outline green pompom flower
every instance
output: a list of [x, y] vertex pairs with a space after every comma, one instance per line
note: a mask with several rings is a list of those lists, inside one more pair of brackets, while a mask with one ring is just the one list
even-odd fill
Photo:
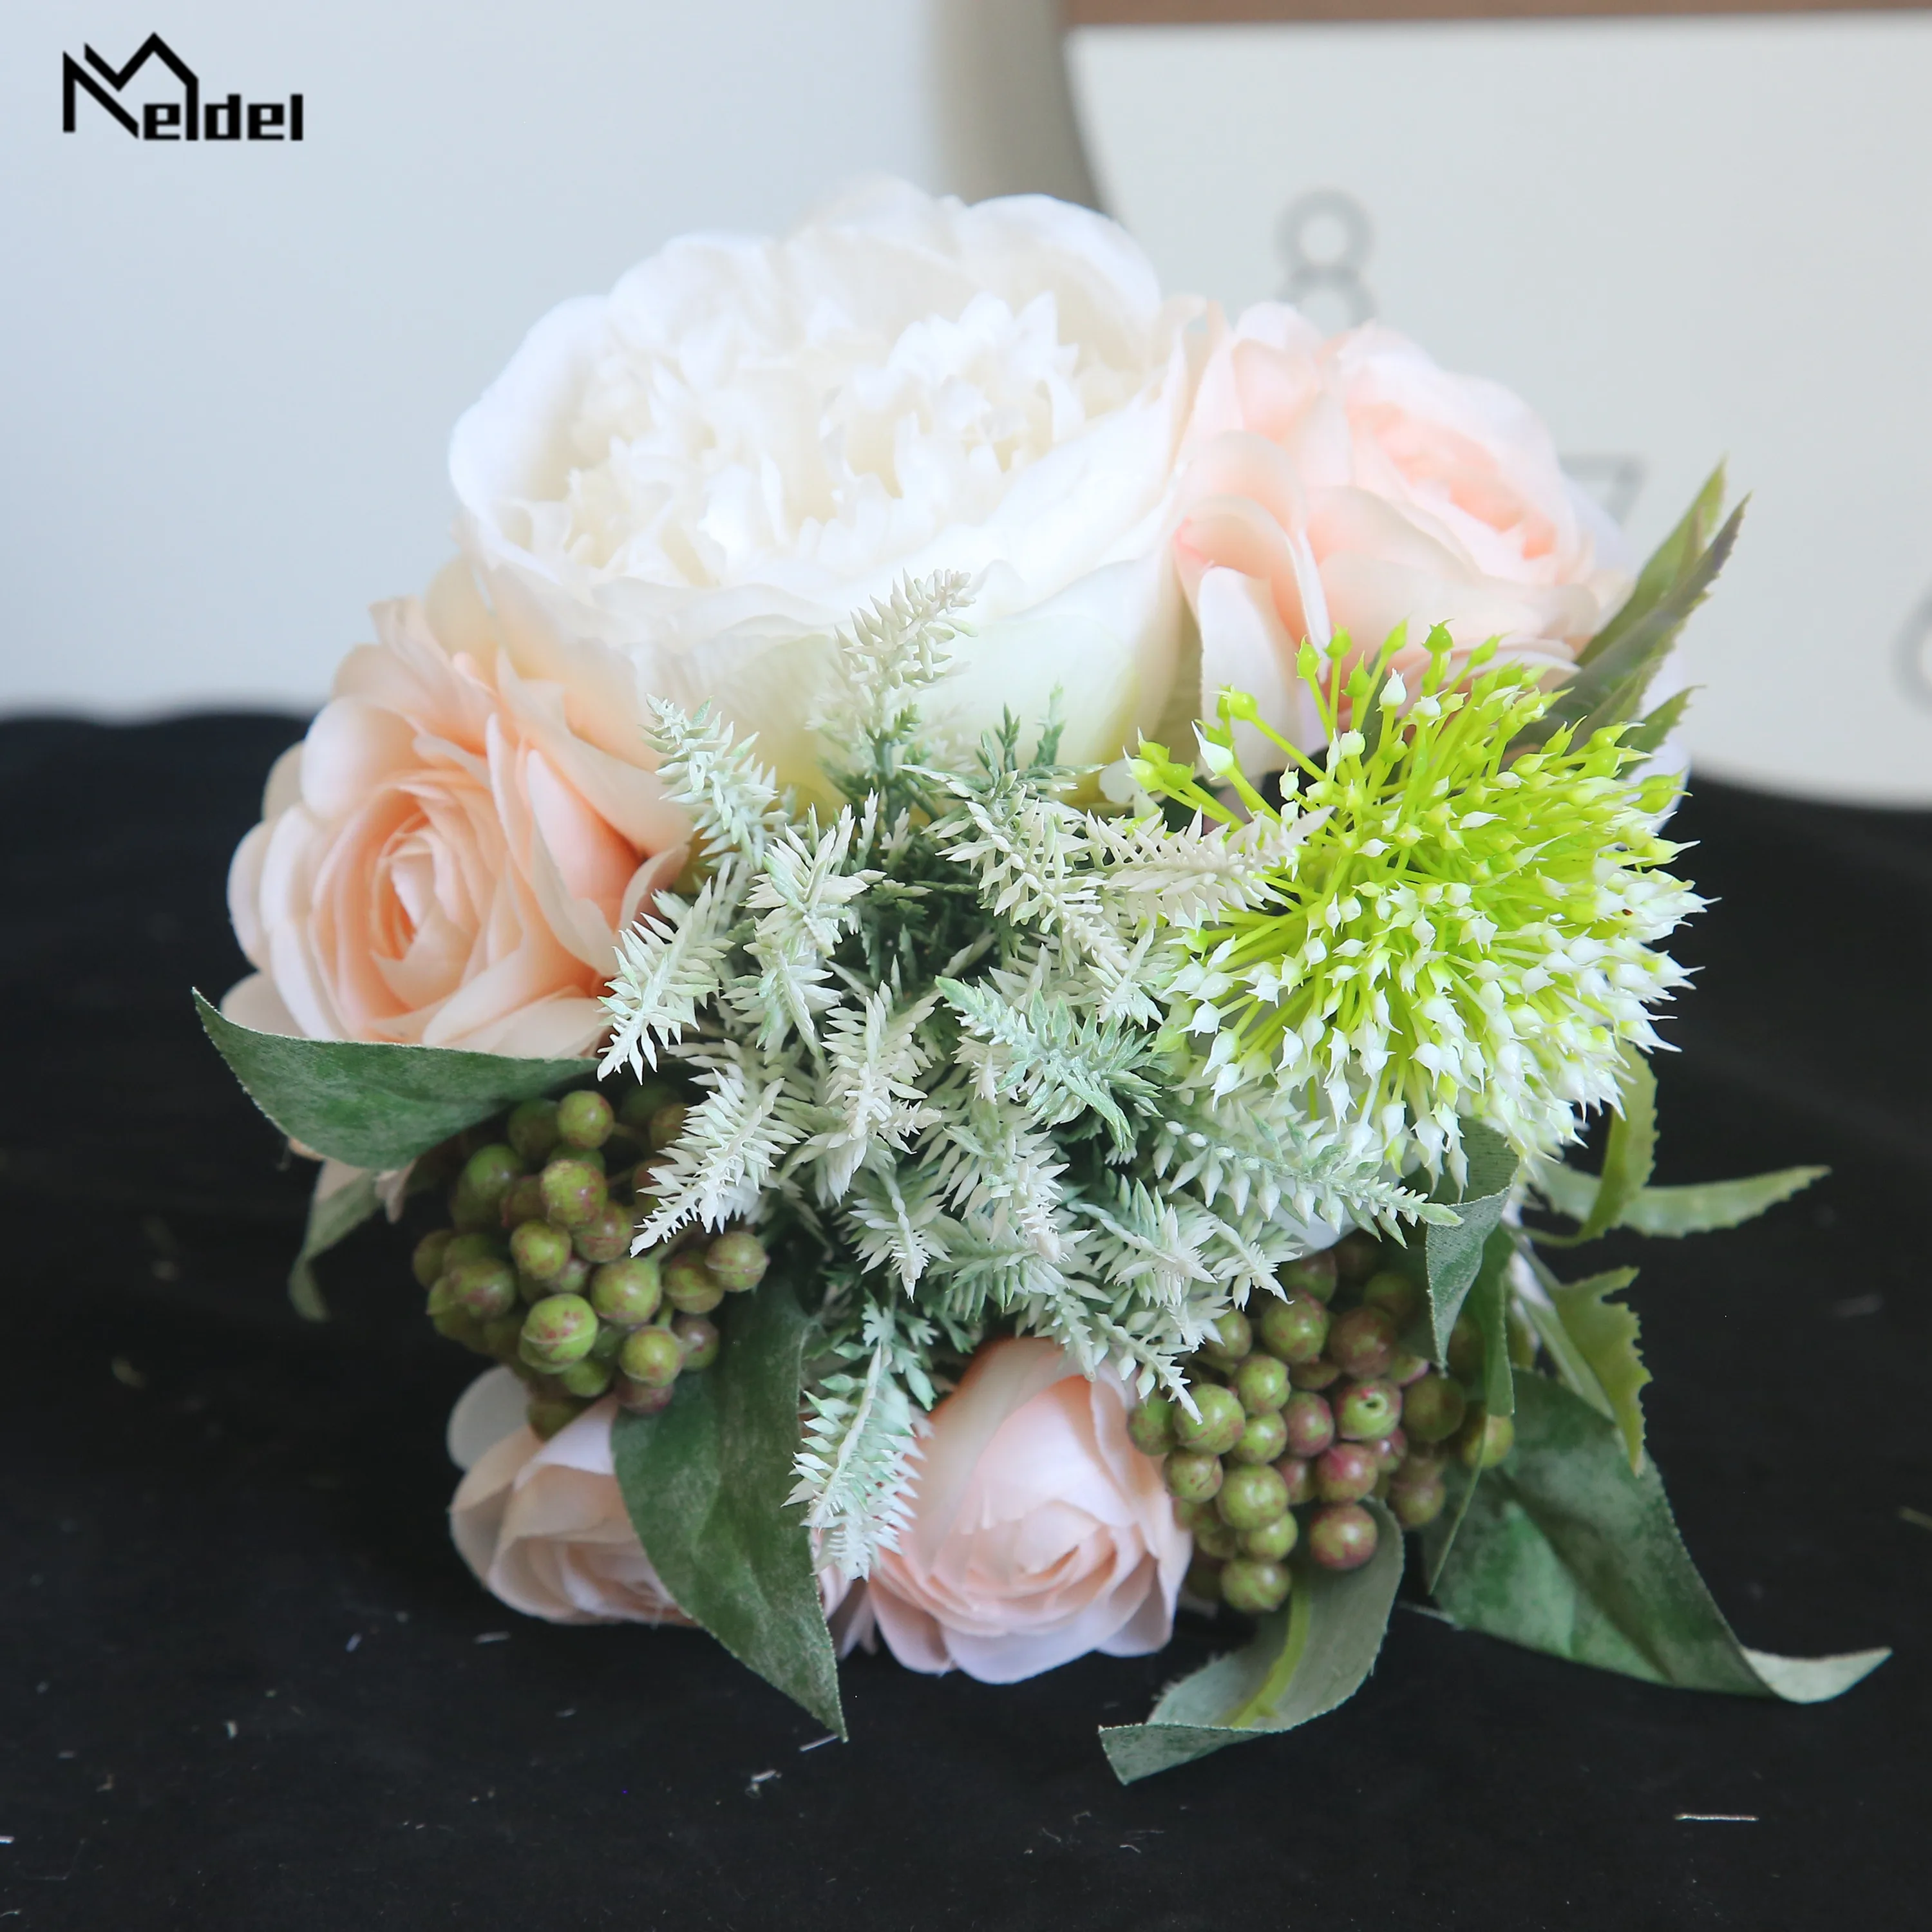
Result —
[[[1202, 1051], [1217, 1094], [1265, 1078], [1300, 1094], [1310, 1114], [1358, 1135], [1400, 1172], [1416, 1166], [1462, 1178], [1460, 1120], [1487, 1123], [1522, 1153], [1546, 1153], [1576, 1138], [1582, 1112], [1616, 1098], [1623, 1052], [1658, 1045], [1646, 1010], [1686, 981], [1682, 969], [1654, 945], [1703, 902], [1664, 868], [1681, 850], [1655, 830], [1676, 788], [1670, 776], [1626, 777], [1640, 756], [1610, 727], [1576, 744], [1566, 728], [1531, 749], [1522, 735], [1550, 703], [1528, 666], [1494, 664], [1492, 644], [1455, 664], [1446, 630], [1430, 636], [1430, 664], [1413, 701], [1391, 664], [1403, 634], [1345, 676], [1345, 638], [1326, 656], [1304, 644], [1298, 664], [1329, 733], [1318, 764], [1267, 727], [1245, 694], [1223, 692], [1217, 724], [1197, 733], [1210, 783], [1239, 799], [1246, 814], [1234, 812], [1161, 746], [1146, 743], [1130, 768], [1139, 785], [1231, 826], [1246, 814], [1300, 821], [1305, 830], [1270, 879], [1271, 901], [1230, 911], [1184, 935], [1190, 958], [1172, 984], [1170, 1037]], [[1282, 810], [1265, 801], [1241, 768], [1233, 746], [1235, 723], [1252, 725], [1285, 754]]]

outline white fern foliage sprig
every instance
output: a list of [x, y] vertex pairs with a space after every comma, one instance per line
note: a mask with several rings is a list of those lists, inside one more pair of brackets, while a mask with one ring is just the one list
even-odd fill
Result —
[[832, 815], [791, 808], [722, 717], [656, 704], [652, 738], [669, 795], [692, 817], [710, 877], [690, 899], [668, 898], [624, 940], [608, 1002], [614, 1028], [606, 1064], [682, 1065], [701, 1090], [655, 1171], [640, 1248], [691, 1227], [757, 1222], [818, 1324], [794, 1492], [826, 1559], [860, 1576], [902, 1527], [923, 1411], [988, 1333], [1013, 1330], [1051, 1338], [1087, 1373], [1111, 1364], [1141, 1390], [1185, 1389], [1182, 1365], [1225, 1311], [1274, 1287], [1274, 1270], [1342, 1220], [1392, 1222], [1428, 1210], [1383, 1167], [1373, 1125], [1300, 1118], [1280, 1089], [1220, 1092], [1218, 1069], [1174, 1036], [1173, 1012], [1204, 1010], [1220, 964], [1190, 955], [1185, 936], [1231, 913], [1264, 907], [1294, 867], [1306, 816], [1172, 830], [1155, 815], [1110, 819], [1074, 805], [1051, 724], [1033, 741], [1010, 718], [962, 765], [926, 734], [920, 711], [966, 631], [964, 578], [902, 585], [833, 641], [836, 705], [820, 726], [848, 763], [830, 773], [848, 801]]

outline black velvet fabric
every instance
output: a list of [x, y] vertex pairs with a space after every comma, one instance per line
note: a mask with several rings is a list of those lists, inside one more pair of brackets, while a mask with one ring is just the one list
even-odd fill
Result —
[[[1638, 1246], [1652, 1436], [1690, 1547], [1747, 1642], [1795, 1654], [1892, 1644], [1894, 1660], [1840, 1702], [1806, 1709], [1662, 1690], [1532, 1654], [1399, 1609], [1376, 1674], [1350, 1706], [1312, 1726], [1122, 1790], [1096, 1748], [1094, 1725], [1143, 1714], [1162, 1682], [1210, 1653], [1216, 1634], [1192, 1624], [1158, 1658], [1088, 1660], [1016, 1689], [914, 1676], [880, 1655], [845, 1668], [852, 1743], [811, 1749], [820, 1730], [697, 1634], [550, 1628], [517, 1617], [480, 1592], [448, 1544], [444, 1418], [476, 1364], [428, 1329], [394, 1231], [368, 1229], [323, 1265], [336, 1319], [305, 1324], [283, 1298], [310, 1170], [290, 1164], [198, 1033], [188, 989], [219, 993], [242, 970], [223, 908], [225, 865], [296, 720], [253, 716], [117, 728], [52, 720], [0, 725], [0, 1017], [5, 1319], [0, 1410], [0, 1923], [35, 1928], [626, 1927], [633, 1928], [1906, 1928], [1924, 1924], [1932, 1526], [1932, 1428], [1924, 1228], [1932, 1155], [1925, 1003], [1932, 978], [1932, 816], [1816, 807], [1700, 784], [1676, 821], [1713, 906], [1682, 941], [1702, 972], [1662, 1063], [1662, 1180], [1712, 1178], [1814, 1159], [1834, 1165], [1828, 1182], [1736, 1234]], [[1680, 1822], [1681, 1813], [1744, 1814], [1756, 1822]]]

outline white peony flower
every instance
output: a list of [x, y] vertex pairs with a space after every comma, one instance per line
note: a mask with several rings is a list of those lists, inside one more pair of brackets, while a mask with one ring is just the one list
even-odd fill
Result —
[[965, 205], [882, 182], [828, 205], [782, 241], [687, 237], [628, 273], [608, 298], [568, 301], [544, 319], [454, 434], [451, 458], [463, 539], [522, 671], [572, 690], [572, 724], [619, 755], [633, 756], [646, 694], [720, 704], [788, 782], [820, 784], [811, 730], [824, 694], [826, 636], [904, 577], [961, 570], [975, 580], [976, 629], [938, 712], [974, 736], [1010, 706], [1024, 718], [1042, 715], [1056, 686], [1068, 699], [1067, 758], [1104, 762], [1157, 718], [1173, 680], [1184, 612], [1170, 549], [1174, 466], [1205, 339], [1185, 327], [1203, 304], [1162, 301], [1150, 264], [1121, 229], [1091, 212], [1036, 196]]

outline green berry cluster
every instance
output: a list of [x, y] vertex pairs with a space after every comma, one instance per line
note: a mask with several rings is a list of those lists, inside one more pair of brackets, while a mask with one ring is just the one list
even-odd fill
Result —
[[597, 1399], [613, 1390], [626, 1408], [649, 1414], [668, 1404], [679, 1374], [709, 1368], [719, 1353], [719, 1330], [710, 1318], [726, 1294], [753, 1288], [766, 1270], [767, 1252], [754, 1233], [735, 1228], [707, 1238], [693, 1228], [643, 1254], [630, 1252], [638, 1220], [651, 1207], [659, 1155], [682, 1129], [685, 1105], [668, 1086], [654, 1082], [632, 1088], [615, 1106], [595, 1088], [525, 1102], [448, 1151], [459, 1165], [446, 1199], [452, 1225], [424, 1235], [413, 1252], [414, 1274], [428, 1293], [428, 1313], [440, 1333], [514, 1369], [530, 1386], [530, 1424], [547, 1438]]
[[1292, 1592], [1294, 1558], [1337, 1572], [1360, 1568], [1375, 1555], [1379, 1532], [1366, 1499], [1380, 1498], [1404, 1529], [1420, 1530], [1445, 1507], [1444, 1461], [1454, 1454], [1476, 1467], [1501, 1460], [1513, 1439], [1507, 1418], [1486, 1418], [1465, 1390], [1480, 1370], [1481, 1339], [1470, 1322], [1459, 1322], [1444, 1374], [1402, 1345], [1422, 1316], [1422, 1292], [1406, 1275], [1387, 1266], [1379, 1242], [1360, 1232], [1280, 1271], [1280, 1298], [1262, 1298], [1254, 1316], [1234, 1310], [1220, 1318], [1213, 1340], [1188, 1365], [1192, 1412], [1173, 1397], [1154, 1396], [1132, 1412], [1129, 1432], [1142, 1450], [1162, 1458], [1165, 1480], [1196, 1546], [1187, 1588], [1198, 1597], [1255, 1615], [1278, 1609]]

